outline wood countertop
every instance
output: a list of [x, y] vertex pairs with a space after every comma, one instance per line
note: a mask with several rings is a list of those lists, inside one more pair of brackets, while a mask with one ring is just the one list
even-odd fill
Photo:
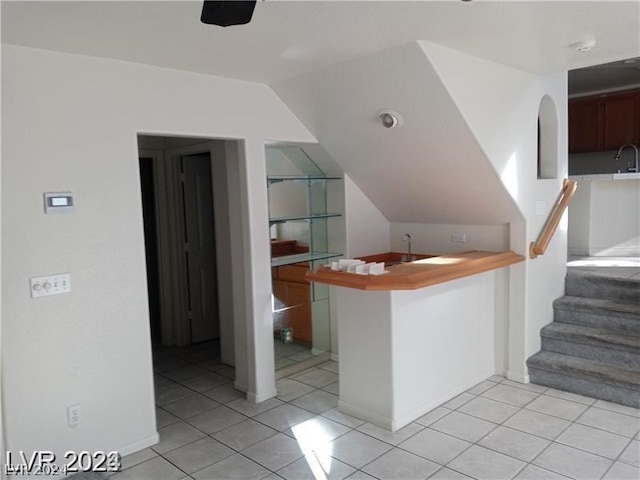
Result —
[[387, 267], [388, 273], [376, 276], [334, 271], [327, 267], [321, 266], [315, 271], [308, 271], [306, 279], [316, 282], [364, 290], [413, 290], [500, 268], [524, 261], [525, 257], [512, 251], [502, 252], [474, 251], [468, 251], [459, 253], [427, 258], [408, 263], [404, 263]]

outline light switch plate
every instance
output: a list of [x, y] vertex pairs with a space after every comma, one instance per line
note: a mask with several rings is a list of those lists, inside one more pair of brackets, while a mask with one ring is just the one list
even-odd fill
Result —
[[538, 201], [536, 204], [536, 214], [539, 215], [543, 215], [545, 214], [547, 209], [546, 202], [544, 201]]
[[57, 274], [40, 277], [34, 277], [30, 279], [30, 285], [31, 297], [35, 298], [66, 293], [71, 292], [70, 278], [70, 274], [66, 273], [62, 274]]
[[457, 243], [466, 243], [466, 234], [463, 232], [456, 232], [458, 233], [453, 233], [451, 237], [451, 241]]

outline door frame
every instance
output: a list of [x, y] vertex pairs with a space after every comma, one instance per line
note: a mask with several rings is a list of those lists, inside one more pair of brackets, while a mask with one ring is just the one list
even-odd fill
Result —
[[182, 239], [181, 222], [182, 215], [180, 202], [181, 190], [179, 179], [180, 165], [174, 158], [187, 154], [209, 152], [211, 157], [217, 262], [220, 327], [220, 346], [222, 363], [235, 367], [235, 388], [248, 393], [255, 388], [255, 363], [251, 360], [254, 347], [253, 333], [251, 267], [247, 251], [249, 241], [246, 237], [250, 229], [247, 209], [248, 188], [244, 178], [246, 166], [246, 143], [241, 139], [207, 138], [144, 131], [136, 133], [140, 137], [185, 138], [193, 142], [177, 147], [168, 147], [157, 150], [138, 148], [138, 155], [154, 156], [154, 179], [156, 183], [156, 208], [159, 212], [163, 207], [167, 212], [157, 221], [161, 298], [161, 327], [163, 337], [176, 339], [186, 344], [189, 338], [185, 322], [181, 320], [186, 311], [186, 288], [179, 283], [181, 269], [186, 268], [184, 254], [171, 246], [175, 238]]

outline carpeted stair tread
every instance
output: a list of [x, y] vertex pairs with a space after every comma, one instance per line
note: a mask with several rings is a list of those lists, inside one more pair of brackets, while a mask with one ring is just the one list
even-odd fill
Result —
[[580, 325], [569, 324], [554, 322], [542, 328], [541, 333], [542, 338], [550, 338], [588, 345], [631, 351], [640, 354], [640, 335], [622, 334], [607, 329], [587, 327]]
[[565, 284], [565, 296], [553, 301], [554, 321], [541, 330], [542, 350], [527, 360], [531, 382], [538, 384], [634, 407], [640, 409], [640, 279], [609, 277], [592, 272], [579, 271], [567, 273]]
[[555, 373], [559, 373], [570, 376], [587, 377], [595, 381], [636, 391], [640, 393], [640, 372], [636, 369], [627, 369], [605, 364], [595, 361], [552, 352], [542, 351], [530, 357], [527, 361], [528, 368], [543, 370]]
[[612, 300], [608, 299], [570, 296], [564, 296], [555, 300], [553, 304], [554, 308], [566, 310], [597, 313], [605, 312], [611, 315], [630, 316], [637, 316], [640, 322], [640, 302], [634, 301]]
[[565, 288], [565, 295], [590, 298], [606, 298], [631, 302], [640, 302], [640, 279], [608, 277], [587, 272], [569, 272], [566, 277]]

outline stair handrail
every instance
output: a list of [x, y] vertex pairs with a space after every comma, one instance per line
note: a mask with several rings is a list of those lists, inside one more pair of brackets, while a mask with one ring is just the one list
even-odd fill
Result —
[[568, 179], [564, 179], [562, 189], [536, 241], [531, 242], [529, 252], [531, 259], [535, 259], [540, 255], [544, 254], [554, 234], [565, 211], [572, 199], [577, 189], [577, 182]]

